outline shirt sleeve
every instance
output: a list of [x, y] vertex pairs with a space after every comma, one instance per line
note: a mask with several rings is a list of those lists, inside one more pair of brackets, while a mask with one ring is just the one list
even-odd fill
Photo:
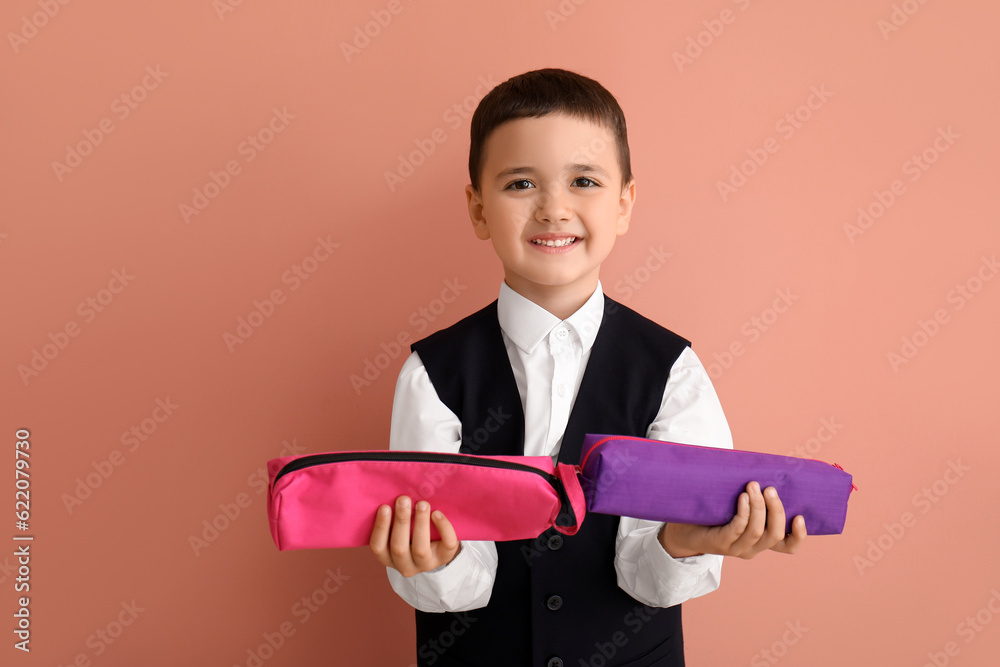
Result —
[[[654, 607], [669, 607], [716, 590], [721, 582], [722, 555], [711, 554], [675, 559], [666, 552], [657, 539], [663, 523], [622, 516], [619, 524], [615, 563], [619, 586], [640, 602]], [[646, 436], [651, 439], [733, 449], [732, 436], [717, 395], [706, 370], [691, 348], [687, 346], [672, 367], [659, 411]]]
[[[400, 597], [416, 609], [427, 612], [465, 611], [486, 606], [490, 599], [498, 561], [495, 543], [491, 541], [462, 541], [460, 552], [452, 562], [433, 571], [404, 578], [395, 568], [386, 567], [390, 585]], [[461, 444], [461, 421], [439, 398], [417, 353], [413, 352], [404, 364], [398, 378], [394, 396], [390, 432], [390, 450], [458, 452]]]

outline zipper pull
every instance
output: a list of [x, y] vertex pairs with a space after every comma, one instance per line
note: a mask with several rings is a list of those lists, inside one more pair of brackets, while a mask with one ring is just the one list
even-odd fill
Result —
[[[834, 463], [830, 464], [842, 471], [846, 472], [840, 465], [836, 463]], [[857, 491], [858, 489], [857, 485], [852, 482], [852, 491]]]

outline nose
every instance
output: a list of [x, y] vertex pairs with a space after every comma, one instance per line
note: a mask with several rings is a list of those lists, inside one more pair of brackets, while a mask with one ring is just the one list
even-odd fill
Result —
[[573, 216], [569, 193], [560, 184], [543, 189], [538, 201], [538, 207], [536, 213], [536, 219], [544, 223], [554, 224], [571, 220]]

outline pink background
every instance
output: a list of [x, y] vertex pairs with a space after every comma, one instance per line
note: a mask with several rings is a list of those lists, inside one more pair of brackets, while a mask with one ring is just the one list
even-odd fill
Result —
[[[469, 115], [488, 88], [523, 71], [551, 66], [576, 70], [605, 84], [627, 113], [638, 196], [631, 227], [602, 269], [606, 293], [689, 338], [711, 370], [738, 447], [836, 461], [856, 477], [845, 534], [809, 539], [799, 555], [763, 554], [752, 561], [727, 560], [721, 590], [685, 605], [687, 653], [691, 665], [987, 665], [1000, 653], [997, 488], [998, 248], [997, 204], [999, 8], [990, 2], [684, 3], [634, 2], [244, 2], [220, 14], [221, 1], [162, 3], [15, 1], [0, 9], [4, 29], [0, 249], [2, 336], [1, 498], [13, 510], [15, 429], [31, 429], [31, 531], [0, 528], [0, 582], [6, 614], [15, 612], [14, 534], [31, 534], [31, 654], [16, 651], [8, 630], [3, 664], [248, 665], [263, 644], [264, 665], [410, 665], [415, 661], [412, 616], [366, 549], [278, 553], [268, 535], [261, 472], [266, 460], [290, 452], [386, 447], [394, 381], [404, 356], [397, 344], [445, 327], [496, 297], [502, 273], [489, 245], [474, 238], [465, 208]], [[264, 639], [283, 628], [294, 631], [270, 652]], [[260, 324], [236, 344], [240, 317]], [[324, 601], [305, 616], [302, 596]], [[205, 207], [186, 220], [180, 205]]]

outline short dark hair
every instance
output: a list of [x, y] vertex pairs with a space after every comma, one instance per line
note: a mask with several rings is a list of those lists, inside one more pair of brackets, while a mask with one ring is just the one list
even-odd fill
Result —
[[495, 87], [481, 100], [472, 117], [470, 135], [469, 171], [472, 187], [480, 191], [480, 178], [485, 159], [485, 143], [490, 134], [501, 124], [516, 119], [562, 113], [590, 121], [612, 130], [616, 140], [623, 187], [633, 179], [624, 113], [615, 98], [597, 81], [567, 70], [547, 68], [532, 71], [513, 77]]

